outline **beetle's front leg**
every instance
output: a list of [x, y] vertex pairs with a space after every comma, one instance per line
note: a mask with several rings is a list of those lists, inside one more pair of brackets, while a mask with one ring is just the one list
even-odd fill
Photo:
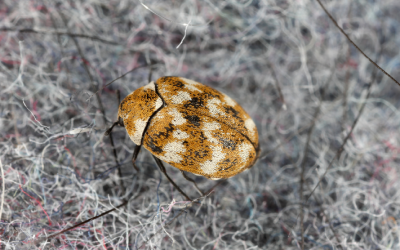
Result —
[[134, 168], [139, 172], [139, 168], [136, 166], [135, 162], [136, 160], [141, 147], [141, 145], [135, 145], [134, 151], [133, 152], [132, 163]]
[[110, 135], [111, 132], [114, 127], [114, 126], [118, 125], [124, 127], [124, 125], [123, 120], [119, 117], [117, 121], [113, 123], [113, 125], [109, 128], [106, 130], [105, 135], [106, 136]]

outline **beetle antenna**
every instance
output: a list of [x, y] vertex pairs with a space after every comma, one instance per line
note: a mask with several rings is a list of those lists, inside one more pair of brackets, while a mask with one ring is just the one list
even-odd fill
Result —
[[[128, 74], [140, 68], [146, 67], [150, 65], [142, 65], [140, 66], [139, 66], [135, 68], [134, 68], [127, 72], [115, 79], [108, 83], [100, 89], [93, 94], [89, 96], [90, 97], [86, 100], [88, 101], [95, 95], [100, 91], [108, 86], [119, 79], [122, 78]], [[151, 66], [154, 65], [153, 63]]]

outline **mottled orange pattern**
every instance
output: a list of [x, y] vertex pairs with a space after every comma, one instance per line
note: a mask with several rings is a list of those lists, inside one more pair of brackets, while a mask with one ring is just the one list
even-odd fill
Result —
[[124, 122], [124, 125], [132, 141], [137, 145], [141, 145], [141, 140], [143, 136], [143, 133], [147, 123], [154, 112], [162, 106], [162, 100], [157, 94], [155, 90], [155, 85], [153, 81], [147, 85], [140, 88], [133, 92], [129, 95], [120, 103], [119, 107], [118, 116], [122, 118]]
[[[119, 115], [124, 119], [124, 123], [130, 137], [137, 139], [138, 132], [143, 125], [143, 121], [148, 121], [151, 116], [150, 123], [140, 138], [145, 148], [158, 158], [179, 169], [212, 179], [229, 178], [251, 167], [256, 160], [259, 149], [257, 129], [253, 121], [240, 105], [224, 94], [204, 85], [191, 80], [178, 77], [163, 77], [157, 80], [152, 91], [148, 92], [150, 88], [145, 89], [147, 94], [143, 94], [143, 88], [136, 90], [123, 101], [120, 106]], [[163, 105], [159, 105], [157, 97], [161, 97]], [[141, 113], [141, 109], [146, 111]]]

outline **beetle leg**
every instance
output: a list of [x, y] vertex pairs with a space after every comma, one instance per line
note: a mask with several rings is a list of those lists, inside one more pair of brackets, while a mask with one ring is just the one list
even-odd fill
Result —
[[134, 168], [139, 172], [139, 168], [136, 166], [135, 162], [136, 160], [141, 147], [141, 145], [135, 145], [134, 151], [133, 152], [132, 163]]
[[106, 130], [105, 135], [106, 136], [108, 136], [111, 132], [114, 127], [114, 126], [118, 125], [124, 127], [124, 124], [121, 118], [118, 118], [118, 120], [112, 124], [112, 126]]
[[184, 193], [174, 181], [170, 178], [166, 172], [166, 170], [164, 166], [163, 165], [161, 160], [157, 158], [153, 155], [153, 157], [155, 160], [162, 173], [163, 173], [175, 188], [188, 200], [191, 201], [193, 200], [189, 198], [189, 196]]
[[114, 122], [112, 126], [106, 130], [105, 135], [106, 136], [108, 136], [111, 132], [114, 127], [115, 126], [119, 124], [119, 121], [115, 122]]
[[184, 178], [189, 181], [192, 182], [201, 195], [204, 196], [204, 194], [199, 188], [194, 180], [187, 176], [183, 170], [181, 170], [181, 172]]

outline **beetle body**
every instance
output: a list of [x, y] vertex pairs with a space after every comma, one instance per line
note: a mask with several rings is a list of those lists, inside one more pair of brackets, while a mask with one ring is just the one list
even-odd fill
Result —
[[255, 163], [259, 150], [257, 129], [253, 121], [240, 105], [226, 95], [205, 85], [188, 79], [177, 77], [161, 77], [155, 82], [151, 82], [147, 85], [136, 90], [126, 97], [120, 104], [118, 113], [119, 119], [123, 120], [124, 125], [132, 141], [137, 145], [142, 145], [156, 157], [181, 170], [212, 179], [229, 178], [249, 168]]

